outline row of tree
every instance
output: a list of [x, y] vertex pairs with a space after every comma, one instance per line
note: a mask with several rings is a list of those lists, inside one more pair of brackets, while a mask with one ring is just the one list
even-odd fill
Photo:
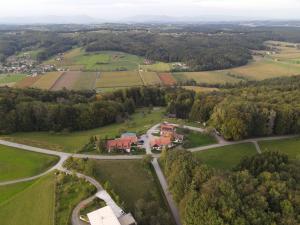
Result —
[[223, 225], [227, 224], [238, 225], [270, 225], [274, 224], [283, 225], [295, 225], [300, 223], [300, 204], [299, 200], [300, 170], [300, 166], [299, 162], [290, 162], [287, 156], [274, 152], [270, 152], [266, 153], [242, 160], [234, 171], [223, 174], [208, 167], [200, 162], [199, 158], [194, 157], [191, 153], [182, 150], [177, 150], [164, 153], [162, 161], [171, 192], [180, 209], [184, 225]]
[[64, 90], [59, 92], [54, 92], [32, 89], [20, 89], [0, 88], [0, 119], [0, 133], [8, 133], [20, 131], [69, 131], [84, 130], [94, 128], [121, 121], [134, 112], [136, 107], [161, 106], [165, 106], [164, 95], [164, 90], [157, 88], [149, 88], [143, 87], [141, 88], [135, 88], [101, 96], [97, 96], [95, 92], [77, 92]]

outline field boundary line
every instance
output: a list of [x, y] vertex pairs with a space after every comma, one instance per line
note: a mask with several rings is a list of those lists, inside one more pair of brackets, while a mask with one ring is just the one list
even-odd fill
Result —
[[144, 85], [146, 85], [146, 83], [142, 76], [141, 72], [140, 71], [139, 69], [138, 72], [138, 73], [143, 84]]
[[57, 85], [62, 78], [66, 73], [67, 72], [62, 72], [60, 76], [59, 76], [57, 80], [56, 78], [56, 80], [49, 89], [50, 90], [52, 90], [55, 86], [56, 85]]

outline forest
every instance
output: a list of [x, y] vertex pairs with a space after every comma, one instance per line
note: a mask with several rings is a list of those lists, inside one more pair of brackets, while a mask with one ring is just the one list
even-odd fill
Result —
[[[37, 60], [42, 61], [48, 59], [56, 54], [64, 52], [75, 47], [82, 47], [88, 52], [107, 50], [121, 51], [141, 56], [154, 61], [175, 62], [183, 62], [187, 64], [189, 68], [183, 70], [194, 71], [199, 71], [225, 69], [245, 65], [252, 59], [251, 50], [265, 50], [264, 41], [273, 40], [292, 42], [300, 42], [300, 29], [285, 27], [252, 27], [224, 24], [219, 25], [190, 25], [178, 26], [171, 29], [167, 27], [157, 27], [153, 28], [150, 24], [139, 27], [114, 26], [89, 30], [84, 29], [80, 30], [80, 26], [73, 29], [62, 26], [50, 27], [34, 27], [34, 29], [41, 29], [32, 31], [26, 26], [23, 31], [19, 26], [16, 31], [7, 31], [0, 34], [0, 60], [3, 61], [8, 57], [20, 51], [38, 49]], [[66, 31], [62, 32], [65, 27]]]
[[20, 131], [52, 131], [56, 132], [61, 131], [74, 131], [91, 129], [122, 121], [135, 111], [136, 107], [151, 106], [165, 106], [164, 94], [164, 90], [153, 88], [135, 88], [120, 92], [116, 92], [112, 94], [108, 94], [99, 98], [94, 91], [87, 91], [77, 92], [64, 90], [55, 92], [32, 89], [22, 89], [0, 88], [0, 119], [0, 133], [10, 133]]
[[192, 153], [182, 150], [177, 150], [173, 151], [165, 151], [161, 160], [169, 185], [172, 194], [179, 207], [183, 224], [188, 225], [223, 225], [227, 224], [236, 225], [270, 225], [274, 224], [283, 225], [295, 225], [300, 223], [300, 203], [298, 198], [299, 194], [300, 176], [299, 178], [300, 166], [298, 161], [291, 161], [285, 154], [274, 152], [268, 152], [251, 157], [243, 159], [233, 171], [225, 172], [217, 171], [202, 163], [200, 159], [195, 157]]

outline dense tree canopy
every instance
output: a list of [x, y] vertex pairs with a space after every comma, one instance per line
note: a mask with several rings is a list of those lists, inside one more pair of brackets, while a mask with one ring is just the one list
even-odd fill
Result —
[[242, 160], [235, 170], [231, 172], [222, 173], [219, 171], [215, 171], [203, 164], [190, 153], [185, 151], [178, 150], [167, 152], [162, 159], [169, 185], [175, 200], [179, 205], [184, 225], [209, 225], [213, 224], [222, 225], [228, 224], [237, 225], [271, 225], [275, 224], [284, 225], [295, 225], [300, 223], [300, 179], [299, 174], [300, 170], [300, 166], [299, 162], [291, 162], [286, 155], [274, 152], [270, 152], [266, 153]]

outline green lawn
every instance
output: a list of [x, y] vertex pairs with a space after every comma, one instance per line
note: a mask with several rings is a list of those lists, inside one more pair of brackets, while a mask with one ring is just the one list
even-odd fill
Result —
[[295, 157], [300, 158], [300, 138], [298, 137], [299, 138], [287, 139], [283, 140], [267, 141], [263, 141], [259, 142], [260, 147], [263, 152], [266, 151], [277, 151], [282, 152], [288, 155], [288, 156], [293, 159], [297, 158]]
[[8, 200], [19, 193], [23, 191], [35, 182], [33, 181], [29, 181], [31, 182], [24, 182], [16, 184], [1, 186], [0, 187], [0, 205], [4, 202]]
[[[14, 195], [10, 198], [0, 204], [0, 212], [1, 224], [12, 225], [53, 225], [54, 223], [55, 184], [55, 179], [53, 174], [39, 179], [19, 193]], [[7, 196], [7, 190], [5, 191]], [[0, 197], [2, 194], [0, 191]]]
[[20, 81], [26, 77], [26, 75], [24, 74], [1, 74], [0, 77], [0, 84], [4, 84], [15, 83], [19, 81]]
[[192, 131], [185, 129], [177, 128], [177, 132], [184, 135], [184, 142], [183, 147], [186, 148], [193, 148], [208, 145], [217, 143], [216, 139], [212, 136], [208, 134]]
[[155, 109], [149, 114], [147, 113], [147, 109], [139, 109], [136, 113], [131, 116], [131, 119], [125, 122], [111, 125], [95, 129], [86, 131], [77, 132], [62, 134], [55, 134], [47, 132], [36, 132], [18, 133], [7, 136], [0, 136], [0, 138], [22, 143], [33, 146], [42, 147], [59, 151], [74, 152], [78, 152], [85, 144], [89, 142], [89, 138], [93, 136], [113, 138], [118, 135], [126, 131], [136, 132], [141, 134], [146, 132], [151, 126], [162, 121], [164, 110], [164, 108], [158, 108], [160, 109]]
[[57, 157], [40, 154], [39, 153], [27, 152], [27, 151], [0, 145], [0, 172], [1, 170], [0, 177], [0, 181], [12, 180], [20, 178], [29, 177], [43, 172], [53, 165], [58, 161]]
[[151, 170], [143, 165], [141, 160], [129, 160], [109, 161], [97, 160], [95, 162], [95, 176], [98, 181], [103, 185], [108, 180], [111, 186], [114, 191], [120, 198], [125, 204], [125, 209], [134, 212], [135, 204], [139, 199], [144, 198], [148, 198], [157, 199], [162, 207], [166, 208], [161, 194], [155, 179]]
[[227, 146], [211, 149], [209, 149], [205, 151], [195, 152], [195, 156], [199, 157], [203, 162], [212, 167], [223, 170], [231, 169], [237, 165], [243, 157], [247, 156], [251, 156], [257, 153], [255, 147], [252, 143], [247, 143], [243, 144], [240, 144]]

